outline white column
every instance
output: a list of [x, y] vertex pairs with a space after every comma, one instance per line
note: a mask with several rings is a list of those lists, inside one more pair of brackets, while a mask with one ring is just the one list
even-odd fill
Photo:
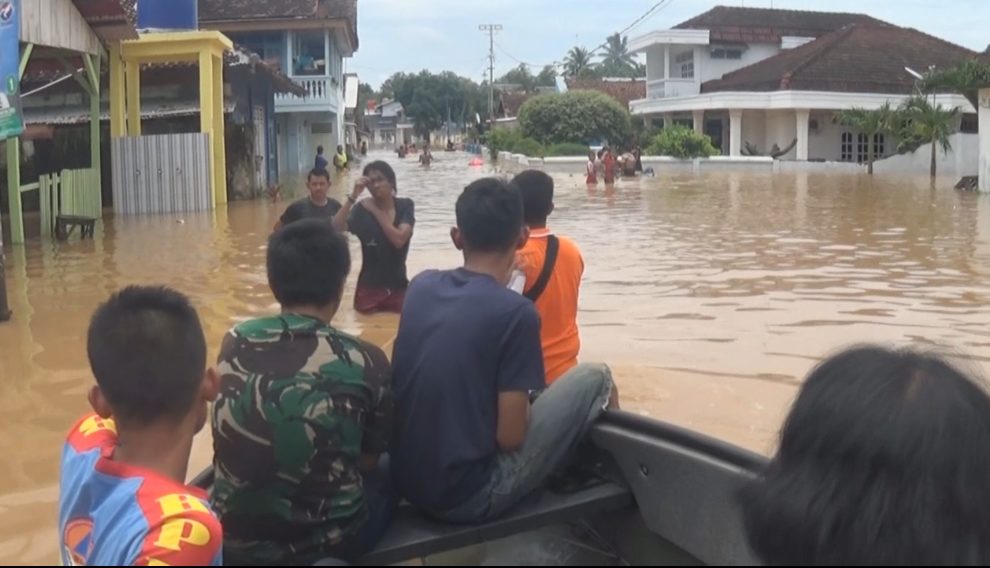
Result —
[[982, 192], [990, 192], [990, 88], [979, 90], [979, 138], [980, 142], [979, 157], [979, 187]]
[[797, 152], [796, 159], [799, 161], [807, 161], [809, 158], [809, 128], [810, 110], [806, 109], [798, 109], [796, 112], [796, 122]]
[[666, 129], [670, 128], [673, 124], [673, 118], [671, 114], [663, 114], [663, 128]]
[[669, 45], [664, 45], [664, 68], [663, 79], [670, 79], [670, 52]]
[[730, 155], [736, 157], [741, 156], [742, 142], [742, 109], [734, 109], [730, 111]]
[[696, 110], [692, 112], [693, 116], [693, 128], [696, 133], [703, 134], [704, 130], [704, 110]]

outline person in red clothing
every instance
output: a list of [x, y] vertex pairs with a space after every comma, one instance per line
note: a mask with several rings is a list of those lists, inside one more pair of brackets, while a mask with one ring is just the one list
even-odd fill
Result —
[[577, 319], [579, 290], [584, 268], [583, 258], [576, 244], [568, 238], [554, 234], [547, 228], [547, 219], [553, 210], [554, 181], [548, 174], [537, 170], [528, 170], [517, 175], [512, 181], [522, 195], [525, 221], [530, 230], [530, 238], [516, 256], [527, 280], [522, 293], [532, 300], [541, 318], [541, 337], [547, 386], [578, 364], [580, 341]]
[[614, 184], [616, 171], [616, 159], [612, 151], [609, 147], [606, 147], [602, 160], [604, 172], [604, 182], [606, 185], [610, 185]]

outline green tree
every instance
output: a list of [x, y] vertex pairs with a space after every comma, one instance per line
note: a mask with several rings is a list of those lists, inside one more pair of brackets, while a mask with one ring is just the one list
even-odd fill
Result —
[[535, 78], [535, 85], [539, 87], [552, 87], [556, 86], [557, 71], [555, 65], [546, 65]]
[[701, 157], [708, 157], [718, 154], [718, 150], [713, 145], [710, 138], [706, 135], [696, 132], [691, 128], [676, 124], [662, 130], [645, 150], [648, 155], [654, 155], [669, 156], [682, 159], [691, 159]]
[[587, 77], [593, 75], [595, 65], [593, 61], [591, 52], [585, 48], [581, 47], [574, 47], [568, 53], [564, 62], [564, 70], [566, 75], [570, 77]]
[[941, 148], [945, 155], [951, 150], [950, 136], [955, 132], [960, 111], [958, 107], [948, 108], [930, 103], [926, 97], [916, 96], [902, 104], [900, 111], [904, 120], [900, 138], [906, 143], [910, 143], [912, 139], [926, 144], [931, 143], [930, 176], [933, 184], [935, 180], [937, 164], [937, 148]]
[[920, 86], [925, 92], [934, 92], [938, 90], [945, 89], [961, 94], [972, 104], [974, 109], [978, 109], [978, 91], [982, 88], [990, 87], [990, 63], [974, 59], [965, 61], [951, 68], [926, 74]]
[[424, 70], [417, 74], [397, 73], [384, 82], [381, 91], [383, 96], [388, 96], [402, 103], [407, 116], [413, 121], [415, 134], [428, 139], [431, 133], [437, 130], [446, 120], [449, 112], [451, 119], [466, 122], [471, 120], [476, 113], [487, 115], [487, 96], [475, 82], [449, 71], [445, 71], [437, 74]]
[[599, 68], [600, 73], [604, 76], [611, 77], [638, 78], [645, 75], [645, 69], [628, 50], [628, 38], [615, 33], [607, 38], [605, 49]]
[[874, 152], [876, 139], [880, 135], [885, 135], [895, 131], [900, 121], [899, 113], [887, 102], [878, 109], [874, 110], [869, 110], [861, 108], [852, 108], [840, 112], [838, 116], [840, 123], [855, 129], [864, 135], [868, 141], [867, 146], [868, 158], [867, 156], [868, 174], [873, 175], [875, 158]]
[[525, 64], [520, 64], [519, 66], [511, 70], [501, 77], [496, 80], [496, 83], [518, 85], [520, 85], [525, 92], [534, 92], [536, 84], [536, 79]]
[[630, 124], [629, 113], [620, 103], [604, 94], [592, 91], [572, 91], [562, 94], [547, 94], [534, 97], [524, 103], [519, 112], [519, 124], [524, 136], [534, 139], [544, 144], [552, 144], [568, 142], [587, 144], [597, 141], [607, 140], [613, 143], [624, 143], [630, 134]]

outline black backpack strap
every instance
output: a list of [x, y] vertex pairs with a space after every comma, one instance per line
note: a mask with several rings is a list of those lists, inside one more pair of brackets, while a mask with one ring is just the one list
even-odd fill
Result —
[[535, 303], [545, 290], [548, 284], [556, 263], [559, 251], [559, 241], [555, 235], [548, 235], [547, 242], [546, 259], [540, 275], [532, 288], [523, 295]]

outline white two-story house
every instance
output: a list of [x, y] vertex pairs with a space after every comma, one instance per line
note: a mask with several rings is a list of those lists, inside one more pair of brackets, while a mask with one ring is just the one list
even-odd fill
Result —
[[[867, 137], [836, 122], [836, 112], [853, 107], [876, 108], [889, 101], [896, 106], [916, 91], [916, 79], [911, 73], [947, 67], [976, 56], [975, 52], [916, 30], [898, 27], [866, 15], [720, 6], [669, 29], [654, 31], [630, 40], [631, 51], [645, 53], [647, 62], [647, 98], [630, 102], [631, 113], [650, 118], [658, 124], [681, 123], [709, 135], [725, 155], [778, 154], [781, 159], [862, 162], [867, 158]], [[936, 95], [939, 104], [961, 107], [964, 113], [975, 113], [963, 96], [947, 93]], [[873, 141], [879, 158], [895, 152], [896, 142], [880, 136]]]
[[324, 146], [327, 154], [332, 156], [337, 145], [345, 143], [344, 59], [352, 56], [358, 48], [357, 19], [357, 0], [199, 0], [199, 20], [201, 28], [222, 31], [236, 43], [258, 54], [268, 63], [279, 68], [308, 91], [307, 96], [279, 95], [275, 99], [276, 131], [280, 175], [284, 179], [303, 174], [313, 167], [317, 146]]

